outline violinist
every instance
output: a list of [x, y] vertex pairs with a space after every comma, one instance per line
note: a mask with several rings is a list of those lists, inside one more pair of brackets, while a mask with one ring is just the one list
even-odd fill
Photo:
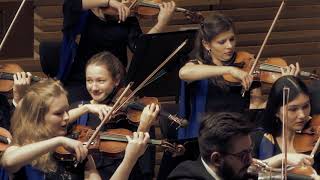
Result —
[[253, 152], [256, 157], [262, 160], [272, 167], [281, 167], [281, 163], [284, 151], [282, 130], [283, 116], [283, 90], [284, 86], [290, 89], [288, 105], [286, 104], [288, 111], [288, 131], [286, 139], [288, 146], [288, 165], [297, 166], [312, 166], [318, 171], [320, 166], [319, 162], [320, 158], [318, 154], [313, 158], [306, 154], [298, 153], [294, 144], [295, 137], [297, 132], [301, 132], [309, 121], [311, 120], [310, 113], [311, 109], [309, 92], [304, 82], [295, 76], [290, 75], [288, 76], [284, 76], [278, 79], [273, 85], [270, 91], [266, 107], [262, 117], [263, 131], [254, 134], [255, 139], [254, 141], [255, 147]]
[[[91, 156], [87, 156], [88, 150], [84, 147], [82, 142], [65, 137], [69, 118], [68, 112], [69, 106], [67, 98], [67, 94], [59, 82], [49, 79], [32, 85], [18, 105], [12, 119], [13, 145], [8, 148], [4, 153], [0, 164], [10, 173], [12, 174], [14, 179], [30, 179], [34, 180], [47, 179], [101, 179], [95, 167], [94, 162]], [[111, 179], [127, 179], [130, 172], [138, 157], [144, 152], [148, 138], [148, 134], [139, 133], [135, 133], [132, 139], [128, 138], [129, 143], [126, 150], [125, 159]], [[63, 146], [76, 154], [77, 160], [79, 163], [77, 166], [65, 164], [54, 159], [51, 155], [58, 146]]]
[[[14, 75], [13, 77], [14, 81], [12, 91], [13, 95], [9, 94], [0, 94], [0, 122], [1, 136], [11, 139], [8, 135], [12, 136], [10, 132], [9, 132], [11, 124], [10, 121], [12, 113], [13, 114], [15, 107], [20, 100], [24, 95], [26, 91], [30, 84], [32, 75], [28, 71], [27, 73], [23, 72], [19, 72], [15, 74]], [[10, 145], [11, 141], [12, 140], [5, 142], [1, 142], [2, 147], [0, 151], [0, 156], [1, 158], [4, 152], [3, 151]], [[8, 179], [8, 173], [4, 170], [2, 166], [0, 166], [0, 177], [4, 180]], [[12, 102], [9, 102], [7, 96], [13, 97]]]
[[[20, 100], [24, 95], [30, 84], [32, 75], [30, 72], [17, 72], [13, 77], [14, 81], [12, 91], [12, 95], [4, 94], [0, 94], [0, 99], [1, 103], [0, 108], [0, 127], [2, 127], [8, 130], [10, 129], [10, 119], [15, 107]], [[9, 102], [7, 96], [13, 96], [12, 102]]]
[[[188, 127], [179, 131], [179, 138], [185, 138], [196, 137], [197, 135], [199, 125], [198, 124], [199, 115], [204, 112], [210, 111], [217, 112], [223, 111], [238, 112], [243, 112], [249, 110], [250, 98], [250, 93], [245, 93], [245, 97], [242, 97], [242, 89], [248, 90], [253, 81], [253, 77], [241, 68], [241, 64], [236, 64], [236, 60], [244, 58], [249, 59], [254, 59], [250, 53], [244, 52], [236, 52], [236, 41], [235, 28], [231, 19], [222, 14], [215, 13], [204, 20], [199, 29], [195, 47], [195, 59], [189, 61], [180, 69], [179, 74], [180, 78], [184, 81], [182, 86], [185, 90], [181, 96], [183, 100], [181, 106], [185, 116], [190, 118]], [[223, 75], [230, 75], [235, 78], [240, 80], [239, 84], [230, 83], [223, 78]], [[291, 71], [297, 68], [293, 65], [287, 68]]]
[[[71, 110], [69, 112], [71, 122], [76, 121], [77, 124], [88, 126], [95, 129], [106, 115], [110, 109], [111, 104], [114, 100], [118, 91], [122, 86], [125, 72], [122, 63], [113, 55], [109, 52], [102, 52], [93, 56], [88, 62], [86, 66], [86, 87], [92, 99], [89, 101], [83, 101], [74, 103]], [[138, 128], [134, 124], [129, 123], [127, 119], [122, 119], [116, 123], [108, 123], [101, 129], [104, 131], [108, 129], [123, 128], [133, 131], [144, 132], [148, 132], [157, 116], [159, 112], [159, 106], [154, 104], [146, 106], [141, 114], [140, 121]], [[121, 161], [123, 157], [108, 157], [102, 153], [97, 153], [93, 155], [98, 170], [103, 179], [109, 179]], [[149, 149], [142, 158], [147, 159], [137, 165], [131, 176], [132, 179], [152, 179], [153, 165], [149, 164], [153, 155]]]
[[[48, 81], [37, 84], [30, 88], [25, 96], [21, 101], [13, 114], [11, 127], [13, 134], [13, 145], [6, 150], [2, 158], [2, 166], [7, 169], [11, 173], [17, 173], [14, 177], [23, 179], [27, 178], [19, 176], [26, 170], [25, 173], [38, 172], [53, 172], [57, 170], [57, 164], [51, 159], [50, 154], [57, 147], [62, 145], [71, 149], [77, 153], [77, 158], [80, 162], [86, 158], [87, 151], [83, 146], [81, 142], [59, 136], [65, 135], [68, 116], [67, 112], [68, 104], [66, 97], [66, 93], [58, 82]], [[90, 165], [88, 170], [92, 170], [93, 176], [96, 174], [92, 165], [92, 161], [88, 160]], [[80, 176], [84, 177], [84, 173], [79, 173]], [[63, 171], [60, 172], [55, 175], [63, 174]], [[27, 169], [32, 171], [27, 172]], [[83, 168], [85, 166], [78, 166]], [[37, 169], [32, 169], [33, 167]]]
[[171, 173], [168, 178], [170, 180], [190, 179], [213, 180], [223, 180], [221, 179], [230, 180], [241, 179], [245, 177], [248, 168], [252, 161], [251, 150], [252, 152], [252, 143], [250, 135], [252, 127], [247, 120], [243, 118], [241, 114], [228, 112], [221, 112], [214, 114], [210, 113], [205, 116], [201, 122], [199, 133], [199, 139], [200, 157], [195, 161], [186, 161], [178, 165]]
[[[79, 24], [85, 22], [83, 26], [82, 25], [81, 37], [70, 72], [68, 76], [62, 73], [66, 67], [60, 66], [58, 77], [59, 79], [67, 77], [66, 83], [72, 84], [78, 82], [82, 83], [85, 79], [85, 66], [88, 60], [94, 55], [103, 51], [109, 51], [117, 57], [123, 64], [126, 68], [128, 62], [127, 57], [127, 45], [134, 53], [135, 46], [135, 42], [142, 33], [137, 17], [133, 16], [129, 16], [131, 10], [122, 2], [130, 2], [128, 1], [124, 1], [120, 2], [116, 0], [66, 0], [63, 5], [64, 21], [64, 26], [63, 31], [65, 37], [70, 37], [70, 34], [74, 33]], [[171, 2], [165, 2], [160, 5], [160, 11], [158, 15], [158, 21], [148, 33], [158, 33], [162, 32], [168, 23], [175, 8], [175, 4], [172, 0]], [[115, 9], [119, 13], [119, 18], [114, 19], [114, 16], [111, 16], [101, 11], [108, 8]], [[87, 15], [80, 16], [85, 13]]]

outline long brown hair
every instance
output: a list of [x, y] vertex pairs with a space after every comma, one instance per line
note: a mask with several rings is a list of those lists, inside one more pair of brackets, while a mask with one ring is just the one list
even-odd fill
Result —
[[[61, 95], [67, 95], [67, 93], [64, 89], [59, 81], [48, 79], [35, 84], [30, 87], [21, 101], [18, 105], [11, 119], [11, 130], [13, 134], [13, 144], [20, 146], [37, 142], [53, 138], [52, 132], [53, 130], [47, 128], [45, 118], [46, 113], [48, 113], [50, 105], [55, 97], [59, 97]], [[46, 172], [55, 170], [56, 166], [49, 153], [48, 153], [34, 160], [32, 163], [33, 166], [41, 170]]]
[[218, 13], [214, 13], [206, 18], [205, 19], [200, 25], [200, 27], [198, 31], [197, 38], [195, 42], [195, 49], [196, 53], [195, 54], [196, 58], [206, 64], [208, 64], [212, 63], [212, 60], [210, 55], [208, 55], [208, 51], [203, 47], [202, 41], [204, 41], [210, 43], [215, 37], [224, 32], [231, 30], [235, 31], [235, 28], [232, 20], [228, 17], [222, 14]]
[[124, 67], [117, 57], [116, 57], [111, 53], [107, 51], [103, 51], [105, 52], [101, 52], [95, 55], [90, 58], [86, 65], [86, 71], [89, 65], [103, 66], [111, 75], [113, 80], [119, 80], [119, 84], [120, 86], [124, 84], [125, 69]]

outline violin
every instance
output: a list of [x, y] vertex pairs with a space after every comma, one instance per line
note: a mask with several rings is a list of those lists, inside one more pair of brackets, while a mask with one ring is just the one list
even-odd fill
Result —
[[[275, 57], [273, 58], [268, 58], [267, 60], [260, 62], [259, 61], [257, 67], [253, 72], [254, 80], [266, 83], [270, 83], [270, 84], [274, 83], [277, 79], [281, 77], [281, 68], [288, 66], [287, 62], [284, 59]], [[239, 53], [238, 51], [236, 56], [235, 61], [232, 66], [239, 68], [244, 71], [249, 73], [252, 67], [254, 59], [253, 55], [247, 52], [244, 52], [240, 51]], [[303, 77], [309, 78], [312, 79], [319, 79], [319, 75], [311, 73], [310, 72], [300, 71], [299, 75]], [[226, 74], [222, 76], [226, 81], [232, 83], [236, 83], [236, 84], [240, 83], [240, 80], [235, 78], [230, 74]]]
[[[139, 124], [140, 120], [140, 117], [145, 106], [146, 106], [153, 103], [159, 105], [161, 105], [156, 97], [143, 97], [141, 98], [137, 97], [133, 97], [123, 108], [122, 106], [122, 110], [113, 115], [113, 117], [110, 122], [117, 122], [122, 119], [128, 119], [131, 123], [135, 124]], [[178, 117], [177, 115], [173, 115], [170, 113], [161, 109], [160, 110], [159, 115], [163, 117], [167, 118], [172, 122], [171, 125], [174, 124], [177, 126], [177, 130], [180, 127], [185, 127], [188, 125], [188, 121], [186, 119]], [[112, 102], [116, 102], [115, 101], [123, 91], [123, 88], [121, 88], [114, 97], [112, 101]], [[129, 90], [125, 97], [129, 95], [129, 93], [133, 93], [131, 92], [133, 91]]]
[[[282, 172], [286, 177], [287, 173], [291, 173], [296, 174], [308, 176], [317, 175], [317, 173], [312, 166], [307, 166], [303, 165], [301, 166], [289, 167], [293, 169], [286, 169], [290, 166], [287, 166], [287, 145], [288, 147], [287, 138], [284, 137], [287, 137], [288, 125], [288, 106], [284, 106], [289, 103], [290, 88], [286, 87], [284, 87], [283, 90], [283, 103], [282, 107], [283, 113], [282, 117], [283, 125], [282, 130], [283, 128], [283, 139], [284, 155], [284, 159], [282, 162], [283, 171]], [[312, 150], [310, 156], [312, 158], [314, 158], [316, 152], [319, 146], [320, 142], [320, 138], [318, 136], [318, 139], [316, 143], [312, 148]], [[295, 141], [297, 141], [295, 135], [294, 140]], [[295, 148], [298, 146], [294, 145], [294, 149]], [[295, 150], [296, 152], [300, 152], [296, 149]]]
[[[272, 83], [276, 81], [277, 79], [281, 77], [281, 68], [288, 66], [287, 62], [284, 59], [275, 57], [273, 58], [269, 58], [265, 61], [259, 65], [259, 69], [258, 74], [260, 71], [260, 79], [262, 79], [262, 81], [268, 83]], [[302, 77], [311, 78], [309, 79], [319, 80], [319, 75], [304, 71], [300, 71], [299, 74]]]
[[[252, 179], [267, 180], [273, 179], [274, 180], [280, 180], [283, 178], [281, 174], [281, 169], [276, 168], [272, 168], [262, 161], [257, 159], [253, 159], [252, 163], [249, 168], [248, 167], [247, 174], [248, 178]], [[293, 167], [288, 167], [288, 171], [287, 178], [289, 180], [311, 180], [314, 178], [310, 177], [310, 174], [307, 175], [305, 174], [306, 170], [303, 171], [303, 173], [300, 173], [296, 171], [299, 169], [294, 169]], [[308, 169], [307, 170], [308, 171], [311, 170], [307, 167], [304, 167]]]
[[[0, 66], [0, 92], [8, 92], [12, 90], [14, 82], [13, 84], [13, 78], [14, 74], [18, 72], [23, 72], [23, 69], [17, 64], [3, 64], [1, 65]], [[43, 79], [41, 78], [36, 76], [32, 76], [32, 79], [30, 79], [34, 82], [37, 82]]]
[[[143, 97], [131, 102], [127, 105], [128, 110], [127, 111], [127, 116], [130, 121], [135, 123], [139, 123], [140, 122], [140, 118], [143, 108], [147, 105], [152, 103], [160, 105], [159, 104], [159, 102], [157, 98], [153, 97]], [[178, 127], [185, 127], [188, 125], [188, 121], [186, 119], [180, 118], [175, 115], [173, 115], [163, 110], [160, 110], [159, 115], [168, 118], [172, 122], [171, 124], [175, 123]]]
[[[161, 0], [153, 0], [149, 1], [141, 0], [132, 0], [127, 3], [125, 3], [129, 8], [133, 14], [141, 18], [152, 18], [158, 15], [160, 8]], [[191, 20], [194, 23], [201, 23], [204, 19], [204, 18], [201, 14], [201, 13], [188, 10], [180, 7], [176, 7], [175, 10], [177, 12], [183, 12], [187, 19]], [[100, 8], [105, 13], [103, 14], [114, 15], [118, 15], [118, 13], [115, 9], [107, 7], [108, 8]]]
[[312, 151], [316, 145], [317, 142], [320, 136], [320, 114], [316, 115], [314, 115], [311, 120], [307, 123], [305, 127], [301, 132], [297, 132], [294, 138], [294, 144], [293, 144], [296, 151], [300, 153], [308, 153]]
[[2, 152], [6, 150], [8, 148], [12, 141], [12, 136], [10, 132], [4, 128], [0, 127], [0, 152]]
[[[121, 129], [111, 129], [104, 132], [99, 132], [98, 136], [89, 144], [88, 148], [89, 152], [102, 152], [112, 157], [117, 156], [117, 157], [122, 156], [126, 148], [128, 140], [127, 140], [126, 136], [132, 136], [133, 134], [131, 130], [125, 129], [119, 128]], [[184, 152], [184, 148], [182, 145], [172, 144], [164, 140], [160, 140], [150, 139], [147, 144], [163, 147], [164, 151], [168, 151], [174, 154], [179, 154]], [[94, 130], [90, 128], [85, 126], [77, 125], [73, 130], [70, 137], [78, 140], [82, 142], [87, 142], [92, 135]], [[76, 157], [71, 153], [65, 149], [62, 146], [57, 148], [54, 154], [54, 157], [62, 161], [75, 161]]]

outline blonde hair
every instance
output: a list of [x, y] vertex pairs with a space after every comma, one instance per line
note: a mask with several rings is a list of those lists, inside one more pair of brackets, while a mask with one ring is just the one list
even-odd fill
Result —
[[[59, 97], [61, 95], [67, 95], [67, 93], [64, 89], [59, 81], [49, 79], [37, 83], [31, 86], [26, 93], [24, 97], [19, 104], [16, 109], [11, 119], [11, 129], [13, 133], [13, 143], [20, 146], [37, 142], [53, 138], [52, 131], [46, 127], [45, 118], [46, 113], [48, 113], [50, 105], [55, 97]], [[51, 158], [50, 153], [48, 153], [36, 159], [32, 162], [32, 166], [33, 166], [45, 172], [53, 171], [56, 169], [56, 165]]]

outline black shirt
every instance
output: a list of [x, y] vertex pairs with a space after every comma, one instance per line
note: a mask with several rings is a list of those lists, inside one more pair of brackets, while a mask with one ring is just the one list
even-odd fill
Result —
[[10, 129], [10, 123], [11, 113], [13, 109], [13, 108], [8, 102], [8, 100], [6, 96], [1, 94], [0, 95], [0, 127], [2, 127], [8, 130]]
[[[222, 76], [218, 76], [211, 78], [207, 79], [208, 81], [208, 91], [206, 103], [206, 112], [219, 112], [223, 111], [236, 112], [243, 112], [249, 109], [250, 101], [250, 93], [246, 92], [244, 97], [242, 97], [242, 86], [239, 84], [231, 84], [224, 80]], [[190, 89], [190, 93], [194, 95], [197, 90], [196, 83], [198, 82], [196, 81], [189, 84], [188, 86]], [[235, 61], [236, 53], [232, 57], [229, 61], [222, 62], [224, 66], [233, 66]], [[196, 61], [190, 61], [196, 64], [199, 63]], [[209, 65], [215, 66], [211, 61]]]
[[[123, 158], [120, 154], [120, 156], [114, 156], [114, 157], [98, 151], [95, 151], [91, 153], [91, 154], [95, 162], [97, 170], [99, 171], [100, 176], [104, 179], [110, 179], [113, 174], [116, 170], [120, 164], [122, 162]], [[109, 129], [113, 129], [122, 128], [128, 129], [132, 131], [136, 131], [137, 130], [137, 126], [129, 122], [128, 119], [125, 119], [126, 116], [121, 116], [120, 114], [118, 121], [108, 122], [101, 130], [101, 131], [105, 131]], [[143, 179], [143, 176], [147, 176], [146, 174], [142, 175], [143, 172], [148, 170], [141, 169], [141, 168], [138, 163], [137, 163], [132, 171], [132, 172], [129, 179], [132, 180], [139, 179]], [[90, 128], [94, 129], [99, 125], [101, 121], [98, 116], [94, 114], [88, 113], [87, 126], [92, 127]], [[79, 104], [88, 104], [91, 102], [87, 101], [82, 101], [84, 102], [78, 102], [71, 105], [71, 108], [75, 108], [79, 106]], [[146, 156], [150, 156], [151, 151], [150, 153], [145, 153], [143, 157]]]
[[201, 161], [201, 160], [199, 157], [197, 161], [186, 161], [178, 165], [170, 174], [168, 178], [168, 180], [214, 180], [214, 178], [208, 172]]
[[85, 168], [85, 164], [87, 161], [80, 163], [75, 167], [73, 163], [69, 163], [61, 162], [57, 161], [57, 171], [53, 172], [44, 173], [37, 169], [32, 167], [31, 165], [27, 165], [22, 167], [19, 171], [13, 174], [13, 179], [16, 180], [22, 180], [20, 179], [28, 180], [32, 180], [40, 178], [46, 180], [64, 180], [68, 179], [69, 180], [73, 180], [84, 179], [85, 175], [84, 176]]
[[[85, 26], [81, 34], [81, 38], [78, 47], [76, 56], [72, 66], [71, 72], [69, 76], [70, 80], [84, 80], [85, 66], [88, 60], [94, 55], [100, 52], [105, 51], [109, 51], [117, 57], [118, 57], [125, 67], [127, 64], [127, 45], [133, 51], [135, 48], [135, 41], [142, 33], [139, 23], [136, 17], [128, 17], [125, 22], [118, 23], [118, 21], [112, 17], [106, 16], [106, 20], [102, 20], [89, 10], [89, 11]], [[79, 18], [82, 11], [82, 0], [65, 0], [63, 9], [64, 17], [64, 26], [63, 31], [66, 32], [71, 31], [79, 21]]]

